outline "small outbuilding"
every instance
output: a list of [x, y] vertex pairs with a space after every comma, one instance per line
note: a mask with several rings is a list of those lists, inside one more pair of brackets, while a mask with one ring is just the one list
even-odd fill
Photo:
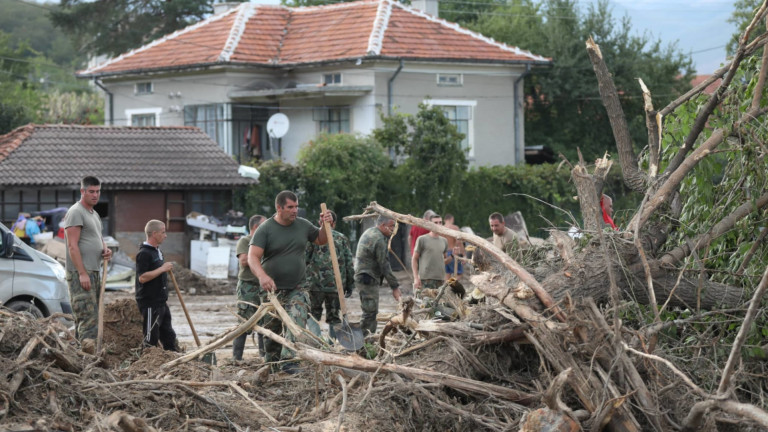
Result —
[[102, 197], [96, 208], [104, 223], [104, 234], [114, 236], [123, 251], [133, 258], [144, 238], [144, 227], [149, 218], [166, 221], [168, 236], [163, 248], [167, 259], [185, 265], [189, 264], [190, 230], [186, 223], [186, 215], [193, 211], [210, 215], [221, 215], [233, 208], [233, 190], [256, 184], [256, 180], [238, 174], [239, 165], [198, 127], [173, 126], [165, 127], [132, 127], [28, 124], [0, 137], [0, 220], [9, 227], [21, 212], [34, 213], [69, 206], [80, 199], [79, 182], [86, 175], [96, 176], [102, 183]]

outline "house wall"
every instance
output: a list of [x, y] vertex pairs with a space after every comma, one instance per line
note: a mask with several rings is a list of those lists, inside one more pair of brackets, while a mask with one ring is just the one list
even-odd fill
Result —
[[[524, 162], [522, 151], [516, 152], [514, 133], [520, 132], [519, 146], [523, 148], [522, 121], [515, 128], [513, 99], [514, 95], [514, 82], [524, 70], [523, 68], [499, 67], [483, 67], [471, 68], [460, 65], [423, 65], [406, 63], [393, 82], [393, 111], [411, 114], [417, 113], [419, 104], [428, 100], [448, 100], [474, 104], [472, 111], [472, 152], [469, 163], [474, 166], [511, 165]], [[386, 113], [388, 104], [387, 87], [389, 79], [393, 76], [398, 64], [393, 63], [387, 67], [379, 65], [376, 77], [376, 101]], [[463, 82], [462, 86], [438, 86], [436, 75], [440, 73], [445, 74], [462, 73]], [[381, 120], [377, 116], [376, 127], [381, 126]]]
[[[313, 108], [318, 107], [348, 106], [351, 110], [350, 117], [351, 132], [365, 135], [381, 125], [380, 113], [388, 110], [388, 82], [399, 65], [397, 61], [355, 64], [345, 64], [326, 67], [304, 68], [300, 72], [268, 71], [212, 71], [196, 74], [156, 75], [128, 81], [113, 80], [105, 83], [114, 95], [115, 125], [128, 125], [130, 113], [156, 112], [159, 126], [184, 125], [183, 107], [187, 105], [200, 105], [231, 102], [227, 92], [272, 83], [279, 89], [289, 84], [320, 84], [323, 74], [338, 72], [342, 74], [342, 86], [374, 86], [374, 92], [363, 96], [325, 96], [294, 98], [284, 97], [266, 102], [252, 102], [267, 105], [279, 104], [279, 110], [289, 117], [291, 127], [281, 141], [283, 160], [292, 163], [297, 161], [300, 148], [315, 137], [319, 131], [318, 123], [313, 119]], [[470, 130], [472, 147], [469, 163], [474, 166], [505, 165], [523, 163], [524, 132], [522, 106], [522, 82], [519, 83], [518, 106], [520, 110], [516, 125], [514, 113], [514, 81], [525, 71], [524, 66], [495, 65], [433, 64], [406, 62], [393, 83], [392, 104], [400, 113], [417, 113], [419, 104], [429, 99], [457, 101], [473, 105]], [[436, 79], [438, 74], [462, 74], [462, 86], [439, 86]], [[134, 95], [135, 82], [152, 81], [153, 93], [149, 95]], [[221, 147], [232, 154], [231, 144], [220, 143]], [[519, 147], [515, 149], [515, 133]]]

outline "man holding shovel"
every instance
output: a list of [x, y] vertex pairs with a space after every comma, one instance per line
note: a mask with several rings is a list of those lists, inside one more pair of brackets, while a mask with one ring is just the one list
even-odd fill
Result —
[[392, 290], [392, 296], [399, 302], [401, 294], [398, 281], [391, 269], [388, 258], [388, 238], [391, 237], [394, 229], [395, 221], [384, 216], [379, 216], [376, 223], [377, 225], [366, 230], [360, 238], [356, 252], [357, 264], [355, 275], [355, 284], [358, 289], [361, 302], [362, 316], [361, 327], [364, 332], [375, 334], [377, 327], [377, 317], [379, 302], [379, 289], [382, 279], [386, 278]]
[[171, 323], [171, 314], [167, 304], [168, 297], [167, 280], [167, 273], [173, 268], [173, 264], [164, 262], [163, 255], [159, 247], [167, 237], [165, 223], [152, 219], [145, 226], [146, 241], [141, 245], [136, 257], [136, 266], [135, 297], [143, 319], [143, 347], [158, 346], [158, 340], [166, 351], [178, 351], [176, 335]]
[[[292, 319], [301, 327], [306, 326], [309, 301], [305, 292], [301, 290], [300, 285], [305, 280], [305, 250], [307, 243], [322, 245], [327, 243], [326, 231], [317, 227], [307, 220], [298, 216], [298, 197], [291, 191], [282, 191], [275, 198], [276, 213], [260, 225], [251, 241], [248, 254], [248, 263], [252, 273], [258, 278], [260, 286], [264, 291], [262, 300], [267, 301], [267, 293], [274, 292]], [[265, 342], [266, 355], [264, 359], [268, 362], [292, 359], [295, 354], [278, 343], [267, 338]], [[267, 318], [263, 326], [279, 335], [284, 327], [278, 318]], [[283, 366], [283, 370], [290, 373], [298, 373], [298, 366], [290, 361]], [[332, 217], [328, 211], [321, 215], [321, 223], [331, 223]], [[295, 341], [295, 337], [286, 328], [285, 337], [291, 342]]]
[[[330, 337], [336, 339], [334, 325], [341, 322], [339, 315], [340, 306], [330, 252], [328, 245], [320, 246], [310, 243], [306, 250], [307, 277], [305, 282], [310, 296], [312, 316], [318, 321], [322, 318], [324, 306]], [[348, 298], [354, 288], [354, 264], [349, 242], [345, 235], [335, 230], [337, 218], [335, 212], [328, 210], [332, 217], [331, 227], [333, 240], [338, 258], [340, 272], [345, 294]]]
[[106, 278], [106, 274], [101, 275], [101, 260], [110, 260], [112, 253], [103, 240], [101, 218], [94, 208], [98, 204], [101, 191], [101, 183], [96, 177], [86, 176], [81, 181], [81, 199], [69, 208], [62, 224], [65, 228], [66, 246], [66, 278], [68, 283], [70, 298], [76, 325], [76, 334], [79, 340], [83, 342], [83, 350], [94, 354], [98, 330], [98, 313], [102, 278]]

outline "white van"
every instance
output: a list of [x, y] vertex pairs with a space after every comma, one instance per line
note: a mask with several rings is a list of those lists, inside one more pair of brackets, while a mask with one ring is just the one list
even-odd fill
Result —
[[55, 313], [72, 313], [69, 297], [68, 288], [65, 278], [65, 270], [62, 265], [47, 255], [34, 249], [23, 242], [17, 237], [4, 225], [0, 222], [0, 305], [15, 311], [26, 311], [39, 318], [49, 316]]

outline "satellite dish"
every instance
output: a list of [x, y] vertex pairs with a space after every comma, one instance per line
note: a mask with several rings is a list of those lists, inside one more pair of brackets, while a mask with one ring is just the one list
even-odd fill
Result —
[[289, 128], [289, 119], [285, 114], [281, 113], [276, 113], [270, 117], [267, 123], [267, 131], [270, 137], [279, 139], [283, 137], [287, 132]]

